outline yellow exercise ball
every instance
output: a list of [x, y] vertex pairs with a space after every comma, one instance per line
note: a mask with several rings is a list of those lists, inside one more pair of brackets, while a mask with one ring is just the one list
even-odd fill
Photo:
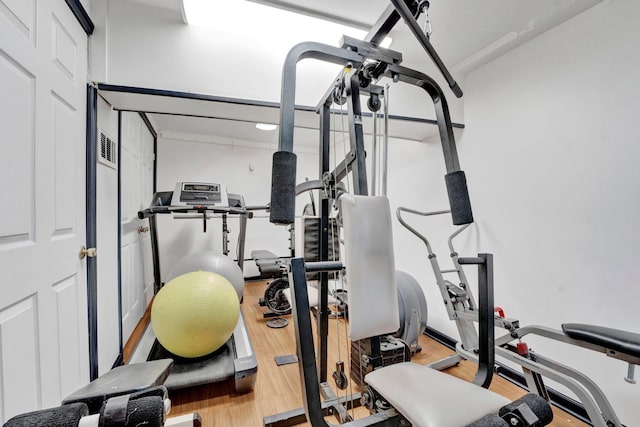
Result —
[[162, 346], [175, 355], [187, 358], [196, 358], [212, 353], [226, 343], [231, 336], [238, 321], [240, 308], [237, 292], [228, 280], [220, 274], [204, 271], [197, 271], [181, 275], [166, 283], [155, 296], [151, 311], [151, 324], [156, 337]]

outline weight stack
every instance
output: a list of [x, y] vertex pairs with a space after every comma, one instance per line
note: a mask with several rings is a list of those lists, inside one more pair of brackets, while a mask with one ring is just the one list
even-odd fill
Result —
[[[390, 336], [383, 336], [351, 341], [350, 376], [353, 382], [360, 387], [364, 385], [364, 377], [375, 368], [410, 361], [411, 357], [410, 351], [408, 347], [404, 342], [389, 335]], [[380, 351], [375, 351], [378, 346]]]
[[[305, 262], [314, 262], [321, 261], [320, 256], [321, 220], [321, 218], [316, 216], [303, 216], [302, 229], [304, 258]], [[339, 230], [335, 218], [329, 218], [329, 236], [328, 261], [340, 261], [340, 253]], [[307, 273], [307, 281], [313, 281], [319, 280], [319, 273]], [[328, 273], [329, 280], [337, 280], [339, 274], [335, 273]]]

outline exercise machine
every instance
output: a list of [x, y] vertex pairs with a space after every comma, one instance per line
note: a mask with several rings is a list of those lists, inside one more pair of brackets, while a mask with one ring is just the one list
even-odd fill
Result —
[[[551, 422], [553, 415], [545, 399], [535, 395], [528, 395], [514, 402], [487, 390], [492, 378], [494, 366], [493, 337], [493, 257], [489, 254], [481, 254], [477, 257], [460, 259], [461, 263], [478, 265], [480, 333], [479, 368], [472, 384], [428, 367], [409, 362], [385, 364], [382, 357], [367, 357], [374, 369], [364, 376], [365, 387], [359, 401], [370, 409], [372, 415], [355, 421], [348, 412], [348, 407], [342, 407], [344, 425], [363, 426], [390, 426], [413, 425], [418, 427], [437, 426], [544, 426]], [[370, 339], [373, 346], [382, 345], [384, 336], [398, 327], [397, 306], [391, 303], [396, 295], [395, 283], [391, 278], [394, 273], [390, 215], [387, 199], [383, 197], [343, 196], [350, 199], [341, 201], [344, 217], [345, 235], [350, 236], [345, 243], [346, 260], [344, 265], [339, 262], [306, 263], [300, 258], [292, 259], [289, 270], [290, 279], [293, 284], [293, 302], [296, 338], [300, 373], [302, 380], [306, 419], [314, 426], [329, 426], [324, 417], [335, 410], [339, 399], [321, 401], [321, 394], [326, 395], [326, 384], [319, 383], [305, 273], [347, 269], [350, 276], [350, 310], [349, 337], [354, 340]], [[455, 396], [465, 396], [473, 405], [462, 407]], [[361, 215], [368, 215], [368, 221], [360, 221]], [[274, 419], [273, 425], [280, 425]]]
[[[242, 393], [251, 391], [255, 385], [257, 370], [257, 362], [241, 310], [239, 319], [232, 336], [226, 344], [210, 355], [193, 359], [186, 359], [173, 355], [161, 346], [157, 341], [150, 324], [132, 355], [132, 363], [167, 358], [176, 360], [164, 385], [170, 390], [229, 380], [234, 381], [236, 391]], [[228, 253], [227, 238], [228, 230], [226, 218], [232, 215], [240, 218], [240, 227], [237, 248], [237, 264], [242, 268], [246, 227], [246, 220], [251, 214], [240, 195], [228, 194], [225, 187], [218, 183], [205, 183], [179, 182], [173, 192], [156, 192], [148, 208], [137, 213], [140, 220], [148, 217], [149, 221], [156, 293], [161, 289], [162, 283], [160, 275], [160, 261], [158, 243], [157, 215], [166, 214], [187, 215], [191, 218], [202, 218], [204, 232], [207, 227], [207, 221], [212, 215], [219, 214], [223, 219], [223, 253]]]
[[[519, 320], [505, 317], [500, 308], [494, 316], [496, 325], [507, 332], [495, 340], [495, 355], [522, 367], [527, 388], [548, 400], [552, 397], [542, 378], [551, 379], [565, 386], [575, 394], [583, 406], [589, 421], [596, 427], [623, 426], [603, 391], [588, 377], [570, 366], [556, 361], [530, 349], [524, 340], [528, 337], [536, 336], [567, 344], [600, 352], [627, 363], [628, 367], [625, 381], [635, 383], [635, 366], [640, 364], [640, 334], [593, 325], [569, 323], [563, 324], [561, 330], [535, 325], [521, 326]], [[423, 217], [432, 217], [446, 214], [450, 211], [422, 212], [404, 207], [399, 207], [396, 212], [399, 222], [425, 244], [432, 269], [450, 319], [454, 321], [460, 336], [455, 355], [432, 364], [435, 369], [445, 369], [465, 360], [477, 360], [475, 353], [478, 346], [478, 336], [475, 325], [478, 321], [478, 306], [452, 241], [471, 225], [459, 226], [448, 238], [452, 269], [442, 269], [427, 237], [406, 221], [402, 214], [410, 214]], [[445, 279], [453, 275], [454, 279]]]
[[[290, 314], [290, 304], [283, 292], [289, 287], [288, 281], [284, 275], [286, 260], [295, 257], [295, 224], [289, 225], [289, 249], [290, 253], [289, 257], [280, 257], [269, 250], [259, 249], [251, 251], [251, 256], [259, 270], [260, 274], [260, 278], [269, 278], [273, 279], [268, 283], [263, 296], [258, 302], [261, 307], [265, 307], [269, 310], [263, 314], [264, 318], [272, 318]], [[282, 320], [278, 321], [274, 320], [270, 325], [282, 325], [286, 326], [286, 322]]]
[[[294, 320], [304, 407], [300, 414], [314, 426], [328, 426], [324, 416], [329, 412], [336, 415], [339, 422], [355, 426], [397, 426], [401, 425], [430, 426], [498, 425], [543, 426], [551, 421], [551, 411], [545, 400], [532, 395], [527, 402], [513, 403], [487, 390], [493, 371], [492, 257], [488, 254], [465, 260], [479, 266], [481, 292], [480, 368], [473, 385], [431, 369], [408, 362], [382, 366], [381, 339], [400, 328], [389, 207], [386, 197], [369, 197], [364, 148], [360, 95], [369, 95], [368, 107], [377, 113], [385, 89], [374, 83], [383, 77], [417, 86], [427, 92], [434, 104], [447, 172], [445, 176], [454, 224], [472, 223], [473, 219], [464, 173], [460, 168], [446, 98], [437, 83], [427, 75], [401, 66], [402, 54], [377, 46], [402, 18], [440, 69], [456, 95], [461, 96], [462, 92], [442, 63], [415, 20], [429, 2], [394, 0], [385, 11], [363, 41], [343, 37], [341, 49], [312, 42], [298, 44], [287, 55], [283, 71], [278, 150], [273, 157], [270, 221], [276, 224], [292, 224], [295, 218], [296, 158], [293, 148], [296, 66], [301, 59], [311, 58], [343, 65], [343, 70], [317, 105], [320, 116], [320, 176], [322, 181], [320, 261], [307, 263], [301, 258], [292, 259], [288, 266], [289, 281], [292, 285]], [[355, 400], [337, 397], [327, 382], [327, 363], [328, 273], [347, 271], [349, 299], [349, 336], [351, 340], [370, 339], [372, 354], [365, 355], [375, 369], [363, 378], [375, 391], [365, 402], [386, 401], [385, 405], [371, 404], [372, 415], [356, 421], [348, 411]], [[349, 128], [349, 151], [341, 162], [331, 171], [329, 159], [331, 105], [347, 105]], [[345, 263], [329, 260], [329, 209], [333, 203], [341, 210], [345, 231]], [[313, 340], [306, 273], [320, 273], [318, 297], [317, 341]], [[298, 415], [293, 412], [264, 419], [264, 425], [284, 425]], [[337, 197], [336, 184], [352, 176], [353, 193]], [[473, 404], [460, 410], [456, 395], [466, 395]]]
[[[274, 278], [267, 286], [264, 293], [264, 297], [259, 300], [259, 305], [267, 307], [269, 311], [264, 313], [264, 318], [269, 318], [291, 314], [291, 307], [288, 294], [289, 284], [286, 272], [286, 263], [296, 255], [295, 244], [294, 222], [289, 225], [290, 235], [290, 257], [279, 257], [270, 251], [262, 250], [253, 250], [251, 255], [262, 274], [269, 275]], [[303, 256], [306, 261], [316, 261], [320, 259], [319, 247], [320, 229], [320, 218], [317, 214], [313, 194], [313, 190], [321, 190], [325, 187], [321, 180], [311, 181], [307, 178], [305, 182], [296, 186], [296, 197], [307, 192], [310, 197], [310, 202], [305, 205], [301, 218], [301, 236]], [[334, 219], [329, 234], [331, 235], [330, 252], [329, 257], [334, 260], [339, 259], [339, 234]], [[341, 306], [345, 305], [342, 289], [333, 289], [332, 303]], [[317, 281], [318, 277], [310, 275], [309, 280]], [[345, 191], [345, 186], [339, 186], [339, 191]]]
[[[425, 331], [427, 319], [427, 307], [425, 297], [418, 282], [406, 272], [396, 271], [396, 279], [398, 286], [398, 298], [400, 327], [394, 336], [408, 345], [409, 355], [407, 359], [420, 350], [417, 339]], [[312, 190], [321, 190], [325, 187], [323, 181], [307, 181], [296, 186], [296, 196], [308, 191], [311, 197], [311, 202], [305, 205], [301, 219], [301, 238], [304, 262], [314, 262], [321, 261], [320, 241], [321, 237], [321, 218], [317, 213]], [[270, 310], [262, 315], [267, 318], [291, 314], [289, 283], [286, 273], [286, 259], [277, 258], [276, 262], [281, 275], [269, 283], [265, 290], [264, 297], [260, 299], [259, 304], [266, 307]], [[328, 303], [334, 307], [330, 317], [339, 317], [346, 316], [348, 309], [348, 293], [344, 286], [340, 285], [341, 280], [349, 280], [345, 278], [339, 278], [337, 274], [331, 274], [329, 278], [328, 291], [329, 295]], [[332, 261], [340, 261], [341, 241], [337, 218], [333, 217], [329, 219], [329, 249], [327, 257]], [[320, 273], [307, 273], [307, 280], [310, 284], [310, 304], [315, 310], [319, 300], [312, 293], [317, 287], [317, 282], [320, 278]], [[337, 198], [346, 191], [346, 186], [340, 182], [336, 187]], [[295, 257], [295, 252], [292, 248], [291, 259]], [[395, 345], [404, 349], [404, 345], [396, 343]]]

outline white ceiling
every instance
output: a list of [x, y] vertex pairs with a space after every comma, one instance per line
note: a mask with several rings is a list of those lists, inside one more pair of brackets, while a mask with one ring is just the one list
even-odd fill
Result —
[[[430, 0], [429, 15], [433, 30], [431, 41], [445, 63], [455, 75], [460, 76], [494, 59], [602, 1], [598, 0], [540, 0], [532, 1], [496, 0]], [[237, 120], [210, 119], [199, 117], [179, 117], [174, 115], [154, 114], [152, 120], [159, 133], [185, 132], [208, 134], [217, 134], [225, 137], [246, 139], [255, 138], [259, 142], [272, 143], [278, 132], [257, 132], [245, 113]], [[391, 2], [387, 0], [251, 0], [257, 2], [274, 4], [289, 9], [300, 9], [305, 13], [313, 13], [330, 19], [356, 22], [365, 27], [372, 25]], [[403, 53], [404, 63], [414, 68], [431, 67], [430, 60], [404, 24], [400, 24], [392, 31], [393, 43], [392, 48]], [[126, 0], [150, 7], [158, 7], [171, 10], [182, 15], [182, 0]], [[435, 133], [434, 126], [422, 125], [422, 130], [416, 130], [409, 139], [423, 139]], [[316, 134], [307, 132], [310, 144], [318, 140]], [[204, 113], [195, 115], [219, 117]], [[127, 100], [120, 99], [125, 105]]]

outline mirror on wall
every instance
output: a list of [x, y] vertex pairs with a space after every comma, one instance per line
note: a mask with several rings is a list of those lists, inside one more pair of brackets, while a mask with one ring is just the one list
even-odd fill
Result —
[[[120, 259], [120, 293], [116, 286], [103, 288], [102, 300], [109, 299], [122, 307], [122, 334], [124, 344], [153, 296], [154, 270], [148, 222], [137, 217], [137, 211], [148, 207], [155, 191], [173, 191], [176, 182], [188, 181], [221, 183], [229, 192], [242, 195], [247, 205], [264, 205], [269, 202], [272, 156], [278, 145], [279, 104], [274, 102], [227, 98], [192, 93], [98, 84], [99, 102], [98, 120], [99, 132], [103, 132], [118, 145], [118, 160], [109, 168], [101, 167], [98, 178], [98, 206], [102, 219], [98, 225], [101, 236], [120, 236], [118, 245], [114, 238], [107, 249], [107, 237], [101, 239], [102, 259], [107, 252]], [[160, 274], [162, 282], [181, 258], [194, 252], [215, 251], [222, 252], [223, 244], [222, 219], [216, 216], [207, 220], [207, 231], [203, 233], [203, 220], [175, 218], [171, 215], [160, 215], [157, 221]], [[279, 256], [290, 256], [292, 247], [301, 246], [298, 238], [285, 227], [277, 227], [270, 223], [268, 211], [256, 211], [247, 225], [246, 234], [244, 272], [245, 279], [259, 274], [257, 267], [250, 259], [251, 250], [268, 250]], [[319, 117], [314, 106], [296, 106], [294, 142], [298, 160], [297, 181], [318, 179], [319, 155]], [[390, 141], [427, 141], [439, 135], [434, 120], [389, 115], [388, 133]], [[332, 139], [335, 143], [331, 161], [336, 165], [348, 150], [348, 118], [345, 110], [337, 108], [332, 115]], [[228, 218], [228, 256], [236, 256], [239, 228], [236, 218]], [[367, 111], [362, 113], [365, 144], [370, 144], [373, 128], [373, 115]], [[118, 278], [113, 267], [104, 266], [97, 274], [110, 276], [100, 278], [101, 283], [117, 283]], [[299, 197], [299, 216], [305, 204], [309, 202], [309, 193]], [[258, 124], [271, 125], [262, 130]]]

